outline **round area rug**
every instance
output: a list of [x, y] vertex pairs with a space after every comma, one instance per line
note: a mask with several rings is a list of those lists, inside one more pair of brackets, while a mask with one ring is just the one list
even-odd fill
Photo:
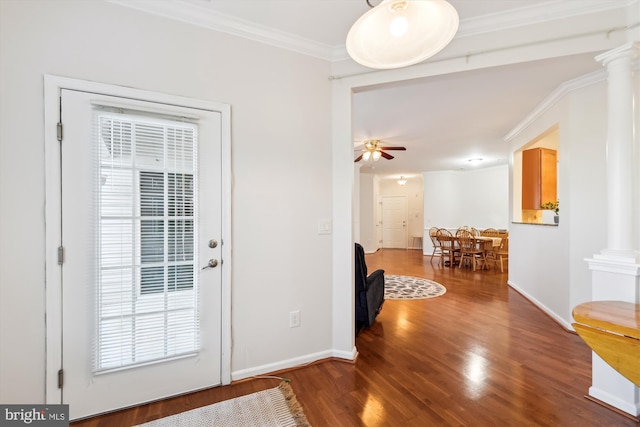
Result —
[[389, 275], [385, 275], [385, 299], [396, 300], [407, 300], [433, 298], [440, 296], [446, 293], [446, 288], [442, 285], [436, 282], [426, 279], [411, 276]]

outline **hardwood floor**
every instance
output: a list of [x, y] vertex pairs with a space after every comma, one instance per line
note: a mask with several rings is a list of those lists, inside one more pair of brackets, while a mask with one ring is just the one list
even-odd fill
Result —
[[[369, 272], [382, 267], [387, 274], [412, 275], [437, 281], [447, 287], [447, 293], [439, 298], [411, 301], [387, 301], [373, 326], [361, 332], [356, 342], [360, 354], [355, 363], [330, 360], [279, 373], [289, 379], [311, 425], [316, 426], [581, 426], [639, 426], [635, 421], [586, 399], [591, 377], [591, 352], [578, 336], [565, 330], [506, 284], [508, 274], [495, 269], [474, 272], [469, 268], [440, 267], [416, 250], [382, 250], [366, 256]], [[277, 386], [278, 379], [251, 379], [74, 423], [76, 427], [105, 426], [129, 426], [212, 403]]]

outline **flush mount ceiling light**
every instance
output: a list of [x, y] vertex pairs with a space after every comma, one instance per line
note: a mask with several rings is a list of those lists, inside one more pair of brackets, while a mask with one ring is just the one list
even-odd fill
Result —
[[352, 59], [364, 66], [380, 69], [400, 68], [418, 63], [434, 55], [444, 48], [453, 38], [458, 29], [459, 17], [454, 7], [444, 0], [383, 0], [380, 4], [364, 14], [354, 23], [348, 34], [346, 41], [346, 48]]

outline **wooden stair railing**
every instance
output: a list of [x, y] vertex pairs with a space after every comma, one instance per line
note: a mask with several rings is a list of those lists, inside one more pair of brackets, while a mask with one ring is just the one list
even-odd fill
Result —
[[572, 324], [578, 334], [587, 344], [598, 355], [613, 368], [640, 388], [640, 304], [617, 301], [594, 301], [581, 304], [575, 307], [573, 311], [573, 316], [576, 322]]

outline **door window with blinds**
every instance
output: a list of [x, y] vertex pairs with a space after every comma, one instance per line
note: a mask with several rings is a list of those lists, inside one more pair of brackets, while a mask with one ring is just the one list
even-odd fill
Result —
[[96, 332], [94, 371], [99, 372], [121, 369], [194, 354], [199, 350], [197, 248], [197, 157], [198, 125], [171, 118], [151, 116], [134, 112], [116, 112], [98, 108], [95, 113], [94, 139], [98, 188], [96, 192], [97, 267]]

